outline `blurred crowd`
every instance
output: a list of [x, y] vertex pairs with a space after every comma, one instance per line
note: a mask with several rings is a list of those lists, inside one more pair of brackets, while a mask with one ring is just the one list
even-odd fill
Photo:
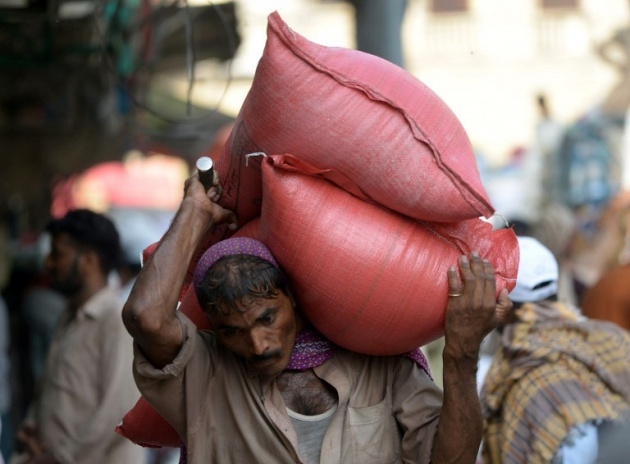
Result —
[[[41, 231], [32, 238], [10, 237], [6, 227], [0, 230], [0, 285], [3, 289], [0, 301], [0, 369], [1, 456], [8, 463], [11, 455], [19, 451], [18, 435], [23, 423], [32, 412], [33, 402], [41, 392], [51, 347], [55, 345], [55, 335], [60, 331], [72, 295], [61, 291], [51, 277], [51, 256], [57, 256], [60, 252], [52, 247], [52, 234], [48, 231]], [[115, 317], [120, 323], [120, 310], [141, 267], [143, 249], [159, 240], [168, 227], [180, 200], [183, 183], [190, 173], [187, 163], [177, 157], [131, 152], [121, 163], [108, 163], [96, 166], [57, 185], [53, 193], [51, 216], [53, 221], [65, 216], [70, 211], [85, 210], [106, 216], [118, 233], [120, 255], [115, 255], [116, 262], [107, 273], [107, 285], [115, 294], [117, 311]], [[146, 464], [165, 464], [179, 461], [179, 449], [144, 450], [138, 446], [139, 451], [146, 456]], [[124, 365], [127, 377], [131, 380], [131, 340], [122, 348], [129, 353], [128, 365]], [[75, 285], [80, 286], [86, 279], [82, 267], [81, 276]], [[133, 393], [136, 400], [140, 396], [134, 386]], [[110, 431], [113, 435], [115, 423], [110, 425]]]
[[[618, 169], [621, 164], [623, 123], [592, 114], [568, 126], [553, 121], [544, 96], [538, 96], [537, 103], [542, 111], [536, 145], [516, 150], [505, 166], [489, 169], [480, 156], [479, 168], [491, 198], [495, 203], [500, 223], [509, 224], [519, 236], [531, 237], [548, 249], [558, 265], [556, 294], [559, 300], [577, 308], [581, 317], [610, 321], [625, 331], [630, 331], [630, 219], [630, 193], [623, 188]], [[16, 239], [3, 230], [0, 236], [0, 285], [3, 290], [0, 302], [0, 409], [2, 425], [2, 455], [7, 462], [15, 448], [17, 431], [37, 393], [56, 328], [67, 305], [65, 296], [54, 289], [44, 264], [50, 252], [50, 234], [43, 232], [27, 246], [14, 247]], [[73, 186], [65, 185], [53, 203], [51, 215], [59, 217], [74, 208], [83, 207], [102, 212], [111, 219], [119, 233], [123, 257], [108, 277], [108, 285], [116, 290], [121, 307], [141, 266], [142, 250], [159, 239], [171, 222], [175, 206], [180, 199], [180, 189], [190, 170], [180, 161], [158, 157], [170, 174], [169, 182], [162, 181], [162, 206], [139, 201], [141, 195], [125, 204], [120, 187], [125, 182], [100, 166], [92, 169]], [[489, 335], [480, 359], [479, 388], [481, 392], [484, 379], [500, 349], [501, 332]], [[145, 452], [147, 464], [178, 462], [178, 449], [149, 450]], [[439, 356], [431, 353], [441, 353], [439, 340], [424, 348], [428, 354], [436, 383], [441, 384]], [[134, 176], [151, 172], [143, 155], [136, 153], [126, 159], [127, 167], [144, 163]], [[113, 201], [108, 188], [115, 190], [119, 198]], [[154, 177], [144, 184], [157, 183]]]
[[[501, 221], [514, 229], [518, 236], [533, 238], [549, 251], [557, 264], [555, 296], [577, 312], [561, 312], [572, 324], [580, 318], [609, 321], [622, 331], [630, 330], [630, 192], [624, 184], [625, 159], [630, 157], [630, 140], [626, 114], [603, 107], [595, 109], [570, 124], [558, 122], [553, 116], [547, 96], [539, 94], [535, 100], [541, 114], [532, 146], [515, 148], [505, 165], [490, 167], [480, 152], [478, 160], [480, 173]], [[7, 463], [16, 446], [16, 435], [38, 391], [56, 329], [67, 306], [67, 298], [53, 287], [43, 262], [50, 253], [50, 234], [40, 230], [30, 239], [11, 236], [7, 229], [0, 229], [0, 236], [0, 385], [1, 455]], [[81, 207], [102, 213], [111, 219], [120, 236], [122, 259], [108, 276], [108, 286], [116, 290], [121, 308], [140, 268], [142, 249], [159, 240], [167, 228], [181, 197], [182, 186], [190, 171], [186, 163], [174, 157], [148, 156], [134, 152], [122, 162], [95, 167], [55, 187], [50, 216], [60, 217], [70, 210]], [[497, 330], [488, 337], [480, 360], [479, 377], [480, 393], [487, 373], [497, 378], [495, 358], [501, 353], [504, 334]], [[179, 449], [147, 450], [146, 464], [170, 463], [179, 461]], [[425, 347], [436, 383], [441, 384], [440, 342]], [[486, 463], [495, 462], [490, 455], [501, 446], [491, 442], [485, 452]], [[524, 311], [522, 318], [537, 317]]]

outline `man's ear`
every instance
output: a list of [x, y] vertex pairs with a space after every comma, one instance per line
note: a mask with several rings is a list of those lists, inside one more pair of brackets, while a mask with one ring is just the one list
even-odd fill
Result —
[[87, 273], [88, 272], [92, 273], [95, 272], [102, 273], [100, 258], [98, 254], [93, 250], [86, 250], [81, 253], [81, 266], [80, 270]]

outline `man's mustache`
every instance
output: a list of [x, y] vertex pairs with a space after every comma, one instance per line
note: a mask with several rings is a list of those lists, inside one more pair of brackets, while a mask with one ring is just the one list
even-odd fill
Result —
[[270, 360], [274, 358], [280, 358], [282, 354], [281, 350], [273, 350], [262, 354], [263, 355], [256, 355], [249, 358], [249, 362], [252, 364], [256, 364], [264, 362]]

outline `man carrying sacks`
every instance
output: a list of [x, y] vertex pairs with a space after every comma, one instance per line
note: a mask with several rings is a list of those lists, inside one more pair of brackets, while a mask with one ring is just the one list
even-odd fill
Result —
[[[211, 246], [200, 260], [194, 275], [195, 291], [214, 331], [197, 331], [197, 327], [176, 308], [187, 270], [199, 242], [210, 228], [223, 223], [235, 224], [235, 215], [217, 204], [221, 189], [215, 172], [215, 184], [207, 193], [195, 174], [186, 183], [184, 199], [171, 226], [141, 272], [122, 314], [125, 324], [135, 341], [134, 377], [145, 398], [173, 426], [183, 440], [189, 463], [383, 463], [387, 462], [444, 463], [474, 463], [481, 439], [482, 421], [475, 379], [478, 354], [482, 339], [510, 307], [506, 288], [496, 297], [495, 276], [491, 264], [474, 253], [459, 258], [460, 285], [456, 266], [448, 268], [448, 301], [445, 318], [444, 393], [431, 381], [419, 350], [399, 356], [372, 356], [350, 352], [329, 342], [310, 325], [297, 304], [301, 296], [292, 294], [285, 276], [269, 250], [255, 239], [232, 238]], [[392, 306], [399, 295], [392, 295]]]

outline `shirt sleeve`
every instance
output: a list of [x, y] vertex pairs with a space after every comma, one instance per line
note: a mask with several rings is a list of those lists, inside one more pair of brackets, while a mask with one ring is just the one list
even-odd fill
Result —
[[393, 410], [402, 433], [402, 452], [403, 462], [430, 462], [433, 443], [437, 431], [443, 398], [442, 390], [432, 381], [426, 373], [410, 360], [401, 358], [395, 373], [393, 392]]
[[[142, 352], [138, 345], [134, 344], [134, 353], [133, 372], [136, 383], [142, 395], [171, 425], [183, 437], [187, 437], [187, 406], [187, 396], [192, 394], [186, 390], [204, 387], [201, 378], [209, 379], [213, 372], [213, 362], [208, 351], [203, 345], [202, 335], [198, 333], [195, 324], [183, 313], [177, 310], [176, 315], [181, 323], [183, 334], [183, 345], [173, 362], [161, 368], [155, 368]], [[203, 398], [202, 392], [198, 392], [199, 396], [191, 397]]]

